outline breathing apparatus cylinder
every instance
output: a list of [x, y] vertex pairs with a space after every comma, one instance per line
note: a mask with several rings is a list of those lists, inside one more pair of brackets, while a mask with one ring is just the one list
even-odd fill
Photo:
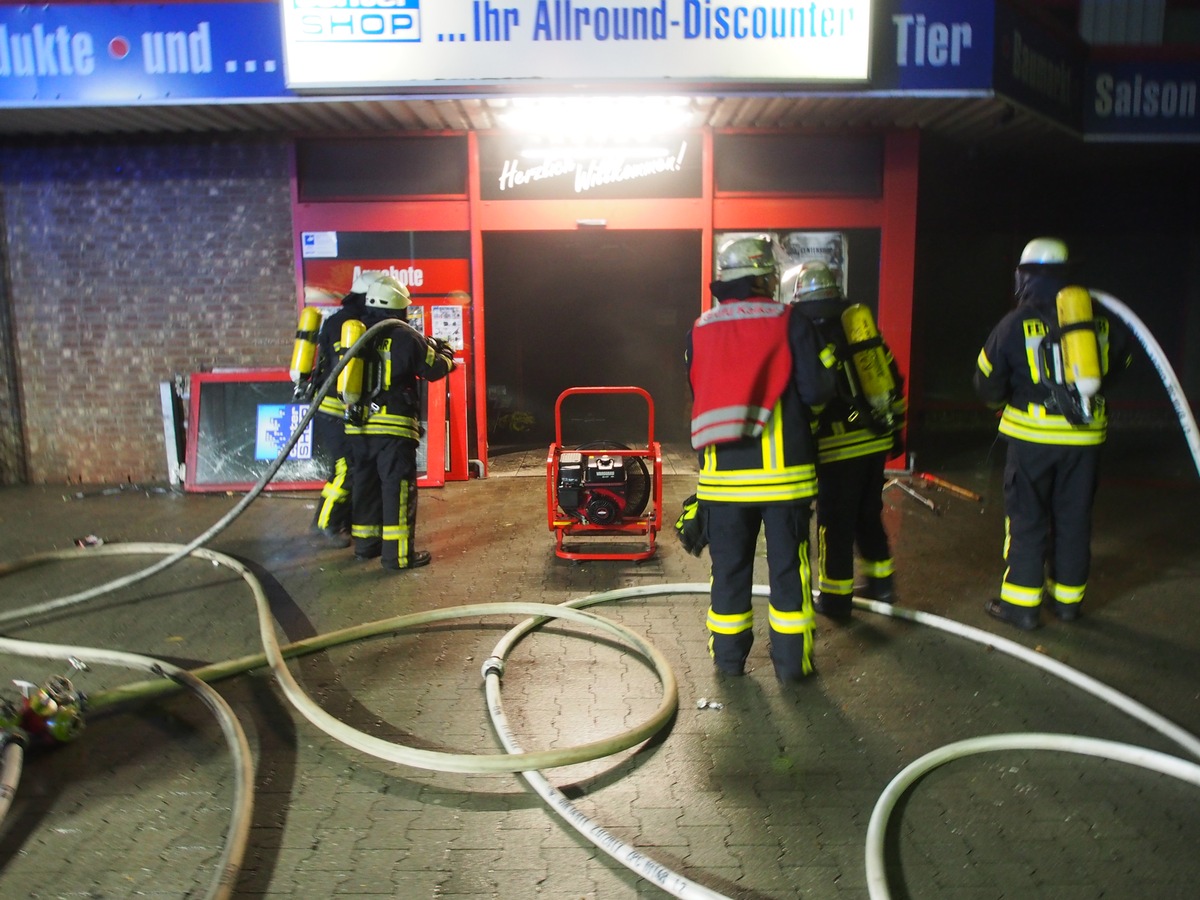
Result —
[[1093, 312], [1090, 294], [1087, 289], [1077, 286], [1069, 286], [1058, 292], [1056, 300], [1059, 327], [1062, 331], [1061, 346], [1064, 381], [1074, 387], [1080, 396], [1083, 409], [1087, 415], [1093, 398], [1100, 390], [1102, 374], [1096, 330], [1093, 324]]
[[[361, 400], [365, 365], [360, 354], [348, 360], [338, 377], [337, 388], [348, 410]], [[343, 323], [341, 331], [341, 346], [348, 350], [362, 337], [367, 329], [361, 321], [349, 319]]]
[[896, 390], [896, 385], [877, 329], [870, 309], [862, 304], [851, 304], [841, 315], [842, 326], [850, 345], [851, 359], [863, 397], [871, 407], [873, 416], [879, 424], [890, 427], [893, 423], [892, 403]]
[[293, 382], [298, 385], [308, 380], [314, 368], [318, 346], [317, 339], [322, 320], [321, 312], [316, 307], [306, 307], [301, 311], [295, 337], [290, 365], [290, 375]]

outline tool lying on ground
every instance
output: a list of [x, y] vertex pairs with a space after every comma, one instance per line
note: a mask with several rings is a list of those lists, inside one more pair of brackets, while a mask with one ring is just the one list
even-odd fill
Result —
[[892, 487], [897, 487], [939, 516], [941, 512], [933, 501], [918, 492], [908, 484], [898, 478], [893, 478], [884, 483], [884, 492]]
[[913, 475], [927, 484], [940, 488], [958, 496], [978, 502], [982, 502], [983, 498], [981, 494], [975, 492], [928, 473], [918, 472]]

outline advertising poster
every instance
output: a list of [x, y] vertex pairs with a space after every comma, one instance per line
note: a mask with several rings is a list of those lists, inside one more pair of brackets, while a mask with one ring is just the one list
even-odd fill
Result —
[[828, 266], [844, 295], [848, 294], [848, 243], [846, 234], [839, 232], [789, 231], [756, 231], [752, 232], [725, 232], [714, 235], [714, 266], [722, 247], [735, 240], [746, 238], [765, 238], [771, 240], [780, 277], [779, 297], [775, 298], [781, 302], [791, 302], [797, 274], [804, 262], [821, 261]]

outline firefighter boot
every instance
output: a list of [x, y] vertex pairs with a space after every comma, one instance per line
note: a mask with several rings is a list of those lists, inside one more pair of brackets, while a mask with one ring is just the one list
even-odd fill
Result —
[[985, 602], [985, 611], [992, 617], [1025, 631], [1031, 631], [1037, 629], [1040, 625], [1037, 607], [1022, 607], [997, 599], [991, 599]]
[[822, 590], [814, 600], [813, 607], [819, 613], [832, 619], [843, 621], [850, 620], [853, 606], [853, 599], [851, 595], [833, 593]]
[[431, 552], [424, 550], [413, 550], [406, 565], [391, 565], [387, 563], [383, 563], [383, 568], [392, 571], [404, 571], [410, 569], [414, 569], [428, 565], [431, 561]]
[[1066, 603], [1055, 600], [1052, 609], [1053, 613], [1060, 621], [1067, 622], [1072, 622], [1077, 620], [1081, 614], [1081, 603], [1077, 602], [1071, 603]]
[[895, 593], [892, 575], [878, 577], [868, 577], [864, 586], [856, 591], [856, 595], [882, 603], [891, 604], [895, 602]]

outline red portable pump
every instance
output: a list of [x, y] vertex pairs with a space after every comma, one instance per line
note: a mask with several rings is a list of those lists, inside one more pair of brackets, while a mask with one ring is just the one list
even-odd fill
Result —
[[[662, 449], [654, 439], [654, 411], [652, 398], [644, 389], [636, 387], [579, 387], [566, 389], [558, 398], [555, 409], [555, 443], [550, 446], [547, 461], [547, 512], [549, 529], [556, 533], [556, 555], [568, 559], [639, 560], [649, 558], [655, 551], [656, 534], [662, 523]], [[563, 442], [561, 411], [564, 399], [576, 394], [607, 395], [622, 393], [636, 394], [644, 398], [648, 407], [648, 435], [645, 447], [632, 448], [619, 443], [603, 441], [565, 449]], [[576, 542], [569, 547], [564, 545], [564, 538], [585, 536], [609, 539], [628, 535], [645, 536], [646, 540], [630, 550], [615, 549], [613, 540]]]

